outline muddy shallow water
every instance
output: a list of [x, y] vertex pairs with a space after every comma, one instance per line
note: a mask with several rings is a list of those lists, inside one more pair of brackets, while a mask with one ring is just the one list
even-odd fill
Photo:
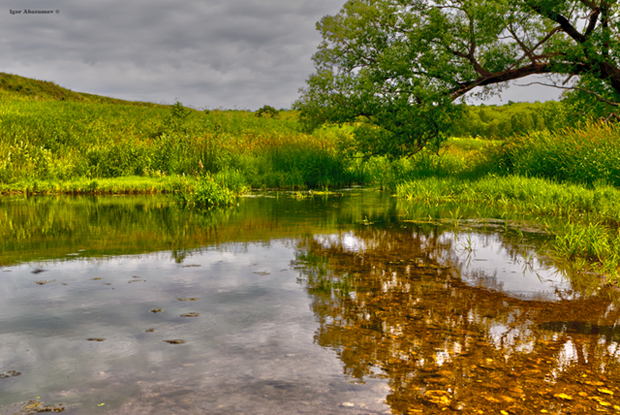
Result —
[[179, 209], [163, 197], [4, 199], [0, 206], [0, 414], [29, 413], [23, 407], [30, 399], [45, 405], [62, 405], [66, 414], [370, 414], [463, 413], [474, 414], [585, 413], [620, 411], [618, 303], [615, 292], [597, 288], [588, 276], [564, 276], [563, 267], [535, 254], [549, 239], [534, 228], [493, 213], [482, 219], [465, 213], [456, 222], [451, 207], [412, 207], [378, 192], [354, 190], [328, 197], [296, 198], [286, 194], [264, 194], [242, 200], [237, 208], [204, 212]]

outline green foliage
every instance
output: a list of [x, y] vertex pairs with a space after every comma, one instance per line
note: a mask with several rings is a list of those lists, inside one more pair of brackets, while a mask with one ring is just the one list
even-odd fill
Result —
[[566, 182], [582, 184], [592, 186], [598, 183], [605, 183], [620, 187], [620, 131], [612, 125], [603, 123], [585, 125], [583, 129], [567, 129], [552, 133], [546, 132], [536, 133], [519, 137], [507, 142], [494, 153], [489, 156], [498, 168], [498, 172], [502, 171], [506, 173], [531, 177], [547, 178], [559, 182]]
[[83, 177], [66, 180], [50, 180], [32, 179], [24, 180], [8, 184], [0, 184], [0, 195], [22, 194], [23, 195], [59, 195], [63, 194], [80, 195], [87, 194], [92, 195], [115, 194], [134, 194], [171, 193], [183, 179], [179, 177], [162, 177], [154, 178], [135, 176], [126, 176], [118, 178], [107, 178], [95, 180]]
[[522, 135], [537, 131], [557, 131], [563, 128], [573, 125], [573, 120], [568, 115], [570, 108], [563, 102], [548, 101], [544, 103], [513, 103], [509, 105], [498, 106], [492, 105], [469, 106], [465, 107], [462, 117], [456, 120], [452, 130], [455, 135], [463, 137], [468, 136], [495, 139], [507, 139], [515, 135]]
[[277, 118], [279, 111], [273, 107], [269, 106], [270, 105], [266, 105], [257, 110], [255, 114], [258, 117]]
[[142, 102], [132, 102], [84, 93], [75, 92], [59, 86], [52, 82], [36, 80], [15, 75], [0, 72], [0, 97], [4, 100], [30, 100], [34, 99], [39, 100], [90, 103], [123, 104], [127, 105], [149, 107], [157, 107], [157, 104]]
[[[481, 96], [499, 91], [506, 82], [535, 74], [579, 75], [584, 79], [594, 79], [607, 89], [620, 92], [620, 67], [616, 58], [620, 54], [619, 27], [614, 3], [605, 2], [597, 3], [573, 0], [561, 2], [546, 0], [486, 0], [429, 2], [425, 0], [348, 0], [337, 15], [323, 17], [317, 26], [324, 39], [314, 57], [316, 71], [307, 79], [307, 85], [294, 107], [299, 110], [302, 124], [309, 130], [326, 123], [355, 123], [355, 146], [363, 155], [384, 154], [398, 156], [414, 154], [431, 142], [436, 148], [450, 131], [450, 126], [464, 108], [453, 101], [475, 89]], [[464, 129], [476, 136], [503, 137], [548, 129], [555, 132], [559, 123], [534, 111], [494, 120], [484, 111], [479, 111], [479, 119]]]
[[619, 110], [617, 104], [620, 103], [620, 91], [617, 91], [608, 84], [601, 80], [591, 76], [582, 76], [579, 81], [577, 89], [565, 93], [562, 101], [567, 108], [569, 115], [574, 125], [580, 122], [590, 122], [609, 118], [614, 121], [618, 121], [617, 117], [610, 117], [612, 113], [618, 115]]
[[236, 201], [236, 196], [231, 190], [215, 181], [210, 175], [206, 176], [193, 183], [184, 181], [174, 190], [173, 194], [176, 200], [182, 204], [193, 205], [199, 207], [204, 207], [208, 208], [216, 206], [228, 206], [233, 205]]
[[[155, 178], [178, 175], [197, 176], [209, 173], [216, 177], [221, 174], [231, 180], [231, 188], [240, 189], [247, 186], [300, 188], [347, 185], [358, 178], [349, 168], [349, 159], [343, 157], [339, 145], [342, 134], [339, 129], [327, 129], [312, 135], [300, 134], [295, 111], [280, 111], [278, 118], [258, 117], [247, 111], [196, 111], [181, 104], [144, 106], [122, 101], [115, 102], [77, 101], [19, 95], [11, 95], [8, 99], [0, 101], [0, 185], [32, 180], [52, 182], [63, 180], [117, 178], [136, 175]], [[37, 86], [40, 81], [27, 80]]]

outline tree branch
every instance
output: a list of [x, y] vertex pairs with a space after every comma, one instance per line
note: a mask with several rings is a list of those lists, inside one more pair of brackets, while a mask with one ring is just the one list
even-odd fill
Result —
[[550, 63], [532, 63], [532, 64], [515, 69], [496, 73], [481, 77], [475, 80], [459, 86], [450, 90], [449, 93], [453, 100], [461, 96], [479, 86], [485, 86], [522, 78], [530, 75], [539, 74], [543, 74], [553, 72], [552, 68]]
[[537, 4], [535, 4], [533, 0], [526, 0], [525, 3], [533, 10], [539, 14], [559, 24], [562, 30], [575, 41], [581, 44], [586, 41], [586, 37], [577, 30], [570, 22], [567, 18], [560, 14], [546, 9]]
[[595, 28], [598, 21], [598, 18], [601, 12], [601, 8], [596, 8], [595, 10], [594, 7], [589, 17], [590, 18], [589, 23], [584, 34], [585, 37], [588, 37], [592, 32]]
[[599, 94], [595, 92], [581, 87], [575, 86], [568, 87], [555, 84], [548, 84], [540, 82], [533, 82], [526, 84], [514, 84], [518, 86], [523, 86], [525, 87], [533, 85], [539, 85], [556, 88], [564, 90], [577, 90], [582, 92], [587, 93], [593, 96], [598, 100], [611, 106], [620, 107], [620, 103], [613, 102], [603, 97]]

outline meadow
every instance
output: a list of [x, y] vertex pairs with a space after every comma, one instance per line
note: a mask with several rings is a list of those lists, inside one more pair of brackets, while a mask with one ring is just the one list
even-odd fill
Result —
[[[251, 111], [194, 110], [181, 104], [161, 105], [92, 98], [64, 90], [25, 95], [23, 91], [33, 91], [35, 87], [21, 86], [6, 87], [7, 81], [0, 97], [0, 182], [3, 192], [66, 192], [114, 192], [102, 179], [137, 177], [153, 178], [213, 175], [230, 186], [261, 188], [269, 187], [300, 188], [346, 185], [360, 180], [345, 165], [335, 148], [340, 129], [335, 128], [310, 135], [299, 132], [294, 112], [281, 112], [276, 116], [259, 116]], [[144, 180], [137, 179], [137, 190], [142, 191]], [[33, 81], [18, 77], [12, 81], [27, 83]], [[179, 180], [168, 180], [169, 185]]]
[[[517, 213], [544, 226], [556, 239], [546, 253], [579, 268], [594, 270], [617, 282], [620, 268], [620, 191], [620, 133], [615, 125], [593, 122], [570, 126], [561, 103], [514, 105], [503, 107], [475, 107], [465, 112], [468, 119], [455, 121], [456, 130], [463, 134], [447, 139], [438, 150], [424, 150], [411, 157], [395, 158], [384, 156], [363, 157], [351, 150], [354, 126], [327, 126], [308, 134], [301, 131], [294, 111], [275, 111], [211, 110], [189, 109], [178, 102], [170, 105], [124, 101], [70, 91], [51, 83], [0, 73], [0, 194], [67, 194], [174, 193], [182, 203], [205, 205], [231, 205], [237, 196], [251, 189], [279, 188], [300, 190], [333, 188], [355, 185], [376, 186], [413, 203], [437, 204], [446, 202], [490, 206]], [[504, 124], [506, 133], [509, 119], [512, 135], [484, 133]], [[519, 124], [519, 110], [528, 121]]]

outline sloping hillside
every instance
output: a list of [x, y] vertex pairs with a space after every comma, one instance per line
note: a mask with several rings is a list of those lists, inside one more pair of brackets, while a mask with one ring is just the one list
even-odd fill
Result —
[[161, 105], [152, 103], [128, 101], [91, 94], [75, 92], [59, 86], [53, 82], [37, 80], [16, 75], [0, 72], [0, 99], [27, 100], [58, 101], [63, 101], [89, 103], [97, 103], [135, 105], [142, 106], [157, 107]]

